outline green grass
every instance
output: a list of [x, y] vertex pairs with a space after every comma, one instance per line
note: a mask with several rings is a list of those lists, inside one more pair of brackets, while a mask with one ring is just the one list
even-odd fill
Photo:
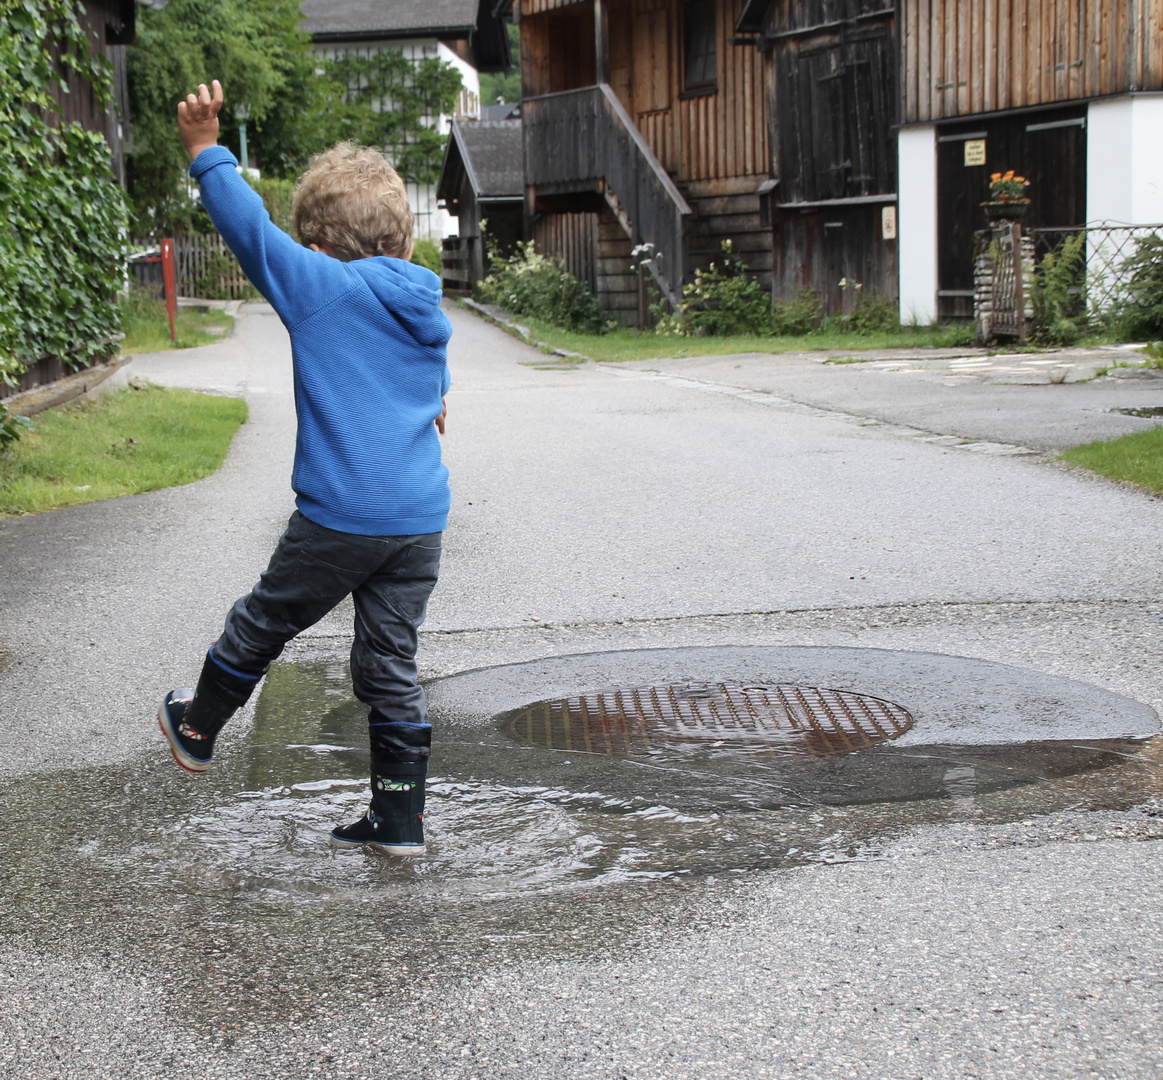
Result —
[[554, 347], [580, 353], [596, 361], [610, 362], [748, 353], [775, 353], [816, 350], [880, 350], [892, 348], [955, 347], [973, 344], [974, 330], [972, 324], [931, 327], [903, 327], [894, 331], [867, 335], [815, 333], [803, 336], [785, 337], [748, 336], [694, 337], [663, 336], [622, 329], [600, 336], [572, 333], [524, 316], [509, 316], [516, 322], [529, 329], [534, 339]]
[[34, 417], [35, 429], [0, 454], [0, 517], [29, 514], [192, 482], [208, 475], [220, 466], [240, 425], [246, 420], [247, 406], [243, 400], [147, 385], [113, 392], [99, 399], [41, 413]]
[[1074, 465], [1083, 467], [1106, 477], [1134, 484], [1163, 496], [1163, 426], [1157, 426], [1148, 430], [1137, 432], [1113, 440], [1089, 443], [1072, 448], [1061, 455], [1062, 459]]
[[221, 311], [213, 310], [206, 312], [188, 307], [178, 307], [175, 323], [176, 343], [171, 341], [167, 314], [164, 302], [153, 298], [141, 288], [136, 288], [120, 303], [122, 330], [126, 335], [119, 348], [126, 354], [163, 351], [175, 348], [188, 348], [211, 344], [222, 339], [232, 325], [233, 319]]

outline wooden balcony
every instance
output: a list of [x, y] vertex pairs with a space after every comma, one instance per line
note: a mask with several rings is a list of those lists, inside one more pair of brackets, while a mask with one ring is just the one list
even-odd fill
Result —
[[602, 84], [526, 99], [523, 104], [525, 178], [535, 195], [598, 192], [604, 197], [636, 249], [651, 244], [653, 252], [644, 250], [638, 254], [673, 307], [680, 297], [686, 262], [686, 221], [692, 211], [608, 84]]

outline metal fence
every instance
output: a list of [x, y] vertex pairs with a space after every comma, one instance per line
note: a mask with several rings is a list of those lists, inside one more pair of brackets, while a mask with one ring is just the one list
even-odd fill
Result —
[[1079, 312], [1084, 311], [1092, 317], [1107, 315], [1117, 311], [1121, 305], [1133, 300], [1131, 279], [1137, 265], [1131, 260], [1138, 253], [1142, 239], [1163, 237], [1163, 224], [1133, 226], [1117, 224], [1103, 223], [1072, 228], [1041, 228], [1029, 231], [1035, 243], [1036, 261], [1039, 265], [1047, 254], [1060, 254], [1066, 241], [1085, 234], [1085, 262], [1080, 268], [1077, 282], [1071, 291], [1079, 297]]
[[[975, 317], [979, 340], [986, 341], [999, 334], [1025, 338], [1027, 332], [1045, 333], [1051, 320], [1066, 315], [1076, 321], [1099, 325], [1120, 319], [1129, 309], [1142, 302], [1143, 242], [1148, 239], [1163, 242], [1163, 224], [1130, 225], [1102, 223], [1076, 227], [1047, 227], [1024, 230], [1003, 222], [975, 235]], [[1051, 263], [1049, 255], [1066, 277], [1065, 306], [1056, 300], [1057, 310], [1051, 312], [1046, 302]], [[1017, 257], [1014, 243], [1004, 235], [1011, 228], [1022, 235], [1021, 255]]]

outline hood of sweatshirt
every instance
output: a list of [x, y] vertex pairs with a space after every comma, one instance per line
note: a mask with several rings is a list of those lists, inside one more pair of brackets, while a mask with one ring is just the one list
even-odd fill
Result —
[[346, 265], [361, 276], [372, 292], [408, 330], [418, 343], [425, 346], [445, 346], [450, 338], [452, 329], [448, 319], [440, 308], [442, 294], [438, 277], [426, 268], [404, 260], [386, 257], [372, 257], [352, 261]]

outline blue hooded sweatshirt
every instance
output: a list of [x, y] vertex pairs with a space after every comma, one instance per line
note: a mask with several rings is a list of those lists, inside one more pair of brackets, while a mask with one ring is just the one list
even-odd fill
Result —
[[451, 381], [445, 352], [452, 328], [440, 308], [440, 281], [430, 270], [396, 258], [374, 257], [345, 262], [302, 246], [271, 223], [260, 198], [236, 170], [236, 158], [222, 146], [202, 150], [189, 169], [200, 184], [203, 204], [252, 283], [270, 303], [290, 332], [298, 429], [292, 483], [299, 512], [316, 523], [338, 531], [366, 535], [409, 535], [443, 531], [451, 502], [447, 476], [434, 424]]

